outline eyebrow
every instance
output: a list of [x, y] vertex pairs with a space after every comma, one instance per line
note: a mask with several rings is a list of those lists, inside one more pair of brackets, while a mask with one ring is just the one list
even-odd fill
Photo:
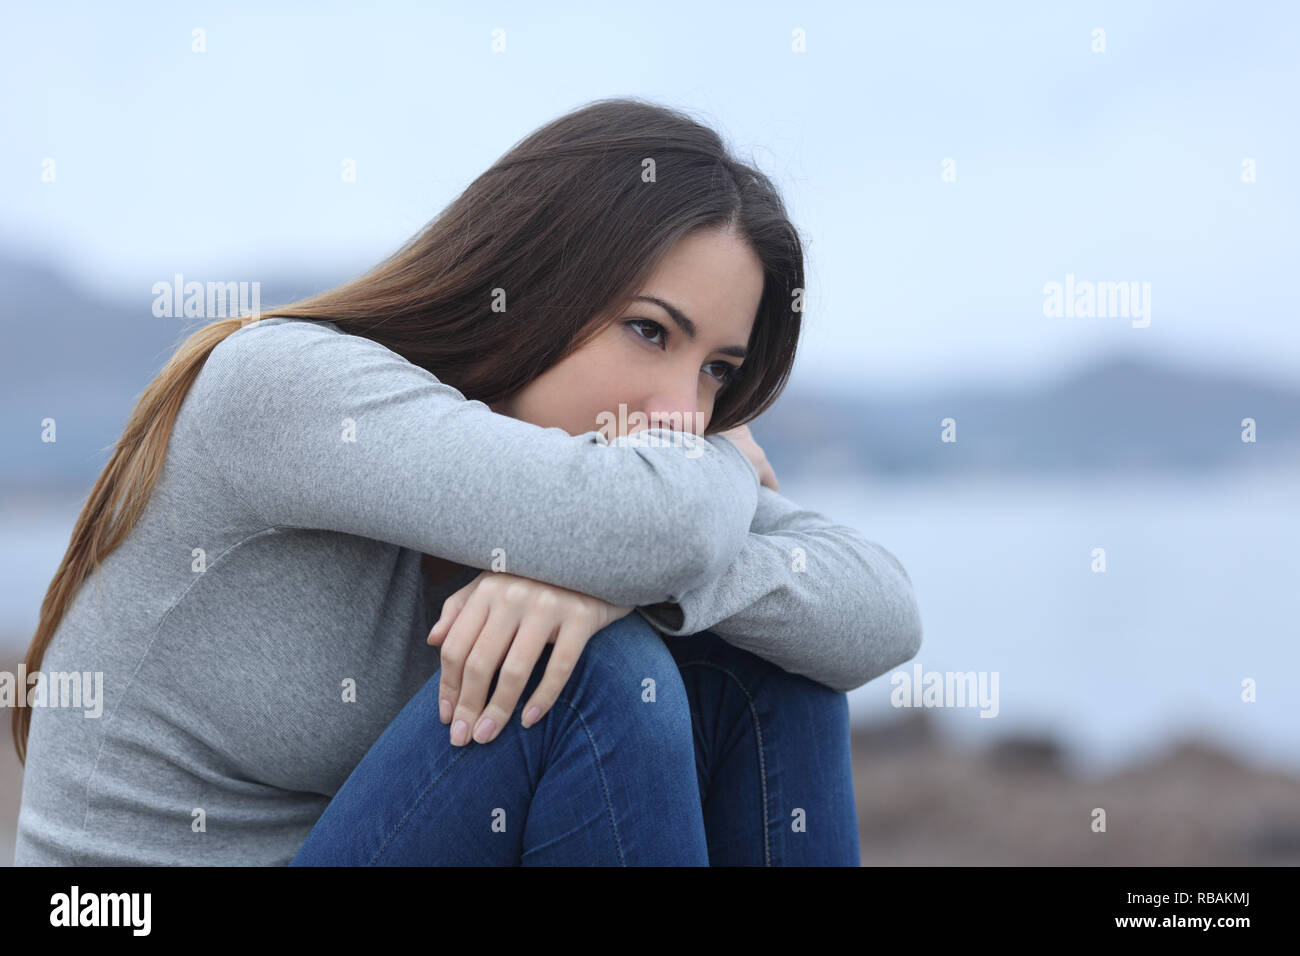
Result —
[[[695, 340], [697, 336], [697, 329], [695, 323], [671, 303], [658, 297], [645, 295], [638, 295], [633, 297], [636, 300], [648, 301], [657, 305], [666, 311], [689, 339]], [[748, 354], [746, 348], [738, 345], [723, 346], [715, 351], [742, 359]]]

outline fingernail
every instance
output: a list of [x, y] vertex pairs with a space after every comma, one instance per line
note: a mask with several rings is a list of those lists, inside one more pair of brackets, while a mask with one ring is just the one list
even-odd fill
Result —
[[457, 720], [452, 728], [451, 737], [451, 741], [454, 745], [459, 746], [463, 745], [467, 742], [468, 734], [468, 728], [465, 720]]
[[523, 720], [523, 725], [526, 727], [531, 726], [536, 720], [539, 714], [539, 709], [537, 706], [533, 706], [525, 713]]
[[491, 736], [496, 727], [493, 719], [484, 717], [479, 723], [475, 732], [474, 737], [475, 741], [481, 743], [485, 743]]
[[450, 721], [451, 711], [450, 702], [445, 699], [440, 699], [439, 707], [440, 719], [442, 723], [446, 724]]

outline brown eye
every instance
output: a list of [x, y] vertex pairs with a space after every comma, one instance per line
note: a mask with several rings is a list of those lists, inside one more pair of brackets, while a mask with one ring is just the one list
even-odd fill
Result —
[[[636, 334], [648, 342], [665, 347], [668, 333], [666, 328], [661, 324], [653, 320], [641, 319], [631, 319], [624, 322], [625, 325], [636, 329]], [[740, 373], [739, 367], [724, 361], [718, 361], [710, 364], [722, 366], [723, 370], [720, 375], [710, 374], [710, 377], [724, 386], [732, 382]], [[654, 330], [655, 336], [647, 335], [640, 329], [644, 326]], [[657, 341], [659, 335], [663, 335], [663, 342]]]
[[734, 380], [740, 373], [739, 367], [727, 362], [719, 361], [711, 364], [719, 366], [723, 369], [722, 374], [711, 376], [724, 385], [728, 384]]
[[654, 337], [645, 335], [638, 329], [637, 334], [653, 344], [666, 344], [666, 329], [660, 324], [652, 320], [638, 319], [633, 319], [626, 322], [625, 325], [635, 328], [642, 326], [648, 326], [665, 335], [665, 343], [660, 343], [656, 342]]

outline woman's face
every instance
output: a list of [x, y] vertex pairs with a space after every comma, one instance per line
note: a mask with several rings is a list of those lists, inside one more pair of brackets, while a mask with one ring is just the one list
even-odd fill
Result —
[[[494, 411], [544, 427], [558, 427], [574, 435], [603, 430], [608, 438], [654, 426], [658, 414], [662, 425], [702, 435], [707, 428], [721, 388], [742, 362], [763, 290], [762, 264], [750, 245], [733, 233], [708, 229], [680, 239], [638, 292], [638, 297], [592, 340], [505, 400], [491, 406]], [[628, 421], [637, 411], [651, 422]]]

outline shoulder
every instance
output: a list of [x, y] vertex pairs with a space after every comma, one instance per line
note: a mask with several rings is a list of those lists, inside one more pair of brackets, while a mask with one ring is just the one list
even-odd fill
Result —
[[246, 324], [222, 340], [212, 351], [209, 360], [217, 359], [217, 363], [248, 360], [260, 353], [273, 352], [280, 356], [307, 348], [314, 343], [345, 339], [354, 339], [376, 345], [369, 340], [343, 333], [331, 323], [293, 319], [271, 318]]
[[[321, 423], [364, 414], [391, 427], [418, 427], [434, 415], [468, 403], [464, 395], [423, 367], [371, 338], [345, 332], [331, 323], [271, 319], [254, 322], [234, 331], [213, 348], [190, 391], [208, 445], [217, 445], [223, 438], [247, 445], [249, 428], [267, 441], [285, 438]], [[243, 429], [239, 433], [225, 434], [225, 428]]]
[[227, 395], [251, 392], [261, 394], [273, 389], [287, 389], [296, 394], [328, 386], [346, 387], [357, 383], [362, 373], [380, 372], [433, 377], [387, 347], [369, 338], [344, 332], [331, 323], [294, 319], [271, 318], [250, 323], [226, 337], [210, 352], [200, 376], [204, 391]]

